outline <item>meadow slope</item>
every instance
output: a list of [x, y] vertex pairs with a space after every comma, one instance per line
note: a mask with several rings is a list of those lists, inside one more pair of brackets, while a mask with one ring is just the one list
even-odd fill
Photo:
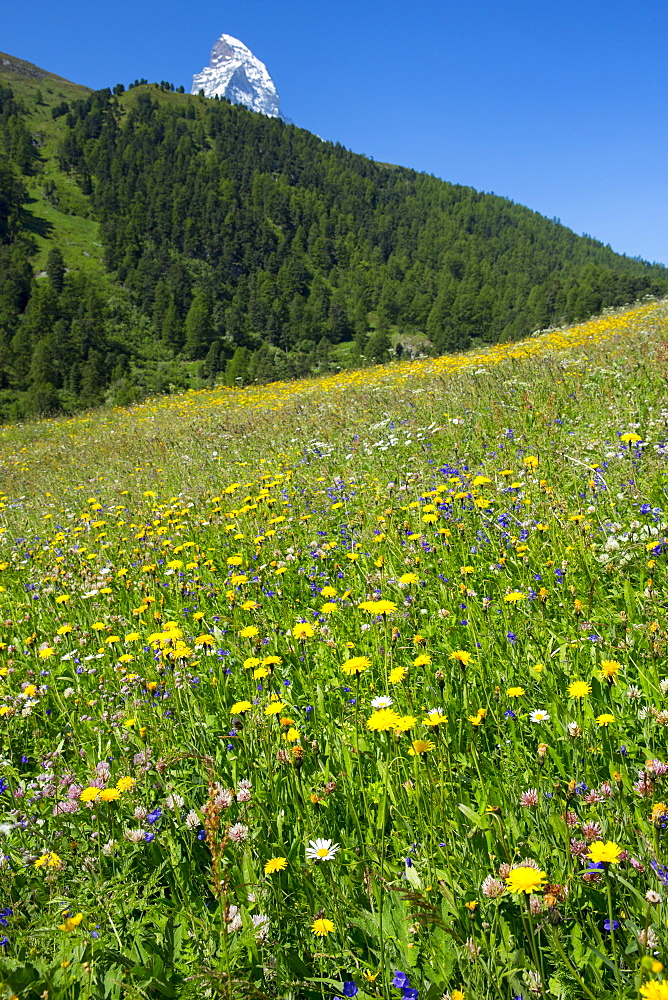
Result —
[[7, 998], [265, 997], [286, 1000], [363, 996], [417, 1000], [536, 997], [668, 999], [662, 964], [667, 936], [668, 713], [667, 610], [668, 302], [648, 302], [574, 327], [477, 352], [241, 390], [217, 389], [153, 399], [134, 407], [0, 429], [0, 740], [0, 887], [0, 978]]

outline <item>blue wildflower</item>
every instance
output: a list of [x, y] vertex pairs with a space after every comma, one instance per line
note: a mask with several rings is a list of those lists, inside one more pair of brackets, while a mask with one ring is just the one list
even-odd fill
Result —
[[654, 858], [651, 862], [651, 866], [662, 885], [668, 887], [668, 866], [659, 864]]

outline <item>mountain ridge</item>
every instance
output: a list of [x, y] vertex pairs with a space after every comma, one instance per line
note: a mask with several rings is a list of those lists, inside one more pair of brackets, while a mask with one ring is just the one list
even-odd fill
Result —
[[220, 382], [246, 384], [386, 360], [402, 353], [440, 353], [524, 336], [549, 325], [583, 319], [601, 310], [668, 291], [668, 269], [619, 255], [592, 238], [583, 237], [521, 205], [400, 166], [379, 164], [277, 118], [255, 113], [240, 104], [176, 92], [173, 85], [140, 83], [92, 92], [64, 80], [4, 69], [0, 60], [0, 179], [8, 197], [0, 203], [0, 420], [108, 403], [124, 404], [150, 394]]
[[259, 60], [243, 42], [227, 34], [222, 34], [211, 50], [210, 64], [193, 77], [192, 94], [198, 94], [201, 89], [207, 98], [223, 97], [234, 103], [242, 104], [252, 110], [271, 117], [280, 117], [279, 100], [275, 85], [264, 63]]
[[25, 60], [0, 52], [0, 74], [5, 75], [14, 75], [20, 77], [26, 77], [38, 80], [47, 80], [77, 88], [86, 93], [90, 93], [92, 89], [83, 85], [77, 84], [65, 78], [53, 73]]

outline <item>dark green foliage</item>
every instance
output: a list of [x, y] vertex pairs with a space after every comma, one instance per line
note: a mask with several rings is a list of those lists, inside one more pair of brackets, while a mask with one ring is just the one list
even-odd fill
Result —
[[211, 316], [211, 305], [205, 293], [198, 289], [194, 296], [187, 315], [185, 325], [185, 339], [184, 352], [187, 358], [200, 359], [206, 356], [213, 337], [213, 330]]
[[248, 370], [250, 355], [248, 348], [244, 347], [237, 347], [232, 357], [227, 364], [225, 372], [225, 383], [230, 386], [241, 385], [246, 384], [248, 379]]
[[390, 357], [391, 341], [386, 328], [379, 328], [370, 336], [365, 348], [366, 357], [371, 360], [378, 363], [387, 363]]
[[19, 221], [21, 204], [27, 200], [27, 193], [12, 164], [9, 160], [0, 155], [0, 243], [11, 243], [15, 238]]
[[[149, 86], [137, 79], [126, 94], [122, 85], [92, 93], [83, 101], [55, 104], [51, 113], [60, 136], [56, 165], [73, 179], [100, 225], [106, 274], [67, 272], [55, 241], [47, 261], [47, 281], [33, 279], [23, 176], [40, 170], [28, 112], [17, 103], [10, 87], [0, 84], [0, 398], [0, 417], [140, 398], [142, 394], [223, 380], [230, 385], [297, 377], [310, 371], [329, 371], [331, 346], [350, 340], [350, 361], [385, 362], [392, 356], [392, 337], [418, 335], [436, 352], [464, 350], [474, 343], [518, 339], [550, 324], [582, 319], [602, 309], [668, 291], [667, 269], [614, 254], [611, 249], [509, 201], [406, 169], [380, 165], [286, 123], [254, 114], [241, 106], [187, 96], [166, 81]], [[43, 197], [57, 208], [59, 185], [49, 176], [42, 183]]]
[[54, 119], [58, 118], [68, 113], [70, 109], [69, 105], [65, 100], [59, 104], [53, 107], [51, 111], [51, 114]]
[[63, 291], [64, 279], [66, 271], [64, 260], [61, 250], [58, 246], [54, 246], [50, 251], [48, 256], [46, 270], [52, 287], [55, 292], [59, 293]]
[[25, 113], [15, 99], [11, 88], [0, 83], [0, 151], [10, 158], [21, 173], [26, 174], [32, 173], [37, 156], [31, 133], [24, 119]]

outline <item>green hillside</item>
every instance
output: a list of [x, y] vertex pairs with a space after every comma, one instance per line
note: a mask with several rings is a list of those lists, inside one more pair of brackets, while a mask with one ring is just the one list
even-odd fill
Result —
[[379, 164], [292, 126], [226, 102], [178, 93], [167, 82], [92, 92], [7, 55], [0, 59], [0, 419], [79, 409], [105, 402], [128, 403], [152, 393], [207, 384], [263, 382], [382, 361], [405, 352], [435, 354], [524, 337], [539, 328], [585, 318], [603, 309], [668, 291], [668, 269], [626, 257], [510, 201], [407, 169]]
[[[31, 262], [38, 273], [45, 268], [48, 252], [55, 240], [62, 249], [68, 267], [85, 268], [100, 261], [99, 229], [92, 217], [88, 200], [82, 197], [75, 180], [57, 167], [56, 155], [61, 140], [62, 122], [52, 117], [52, 109], [64, 102], [76, 102], [87, 97], [91, 90], [42, 70], [28, 62], [0, 53], [0, 79], [10, 86], [16, 100], [20, 105], [38, 151], [40, 168], [24, 176], [24, 182], [29, 194], [29, 200], [24, 206], [28, 214], [25, 225], [34, 236], [37, 251]], [[44, 197], [44, 189], [52, 193]]]
[[2, 1000], [611, 1000], [666, 1000], [668, 939], [668, 423], [666, 416], [668, 302], [651, 302], [521, 342], [272, 385], [172, 394], [136, 406], [0, 427], [0, 828], [1, 834], [0, 979]]

